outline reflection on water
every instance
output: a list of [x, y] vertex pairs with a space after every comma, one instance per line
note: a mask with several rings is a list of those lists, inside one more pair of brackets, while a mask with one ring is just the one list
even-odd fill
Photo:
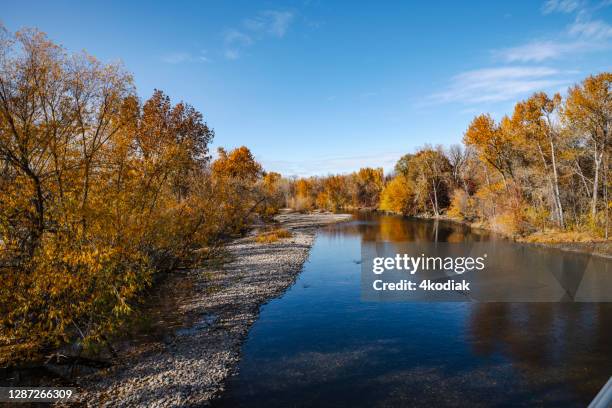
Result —
[[238, 375], [230, 380], [227, 393], [215, 404], [219, 406], [449, 406], [526, 406], [585, 407], [612, 374], [612, 304], [595, 303], [369, 303], [360, 301], [360, 250], [365, 241], [461, 242], [497, 240], [499, 245], [517, 245], [461, 225], [360, 213], [355, 221], [328, 227], [319, 233], [309, 259], [294, 286], [281, 297], [265, 305], [244, 346]]
[[436, 220], [434, 221], [413, 218], [409, 219], [398, 216], [362, 212], [354, 214], [357, 218], [354, 222], [333, 225], [322, 230], [320, 234], [327, 238], [338, 236], [359, 236], [362, 241], [431, 242], [464, 242], [479, 241], [495, 239], [484, 230], [474, 230], [465, 225]]
[[472, 337], [474, 353], [480, 356], [489, 356], [499, 352], [504, 353], [525, 378], [534, 384], [560, 384], [585, 404], [590, 401], [612, 372], [612, 311], [610, 304], [596, 303], [571, 304], [561, 303], [519, 304], [497, 303], [499, 304], [478, 304], [471, 315], [469, 325]]

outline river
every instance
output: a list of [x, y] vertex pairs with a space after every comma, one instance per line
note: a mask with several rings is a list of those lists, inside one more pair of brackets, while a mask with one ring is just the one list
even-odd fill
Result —
[[[364, 407], [390, 406], [439, 407], [515, 407], [519, 406], [586, 407], [612, 374], [612, 303], [592, 303], [367, 302], [361, 299], [361, 249], [364, 244], [377, 241], [396, 242], [427, 241], [448, 242], [488, 242], [494, 240], [501, 246], [514, 246], [519, 244], [462, 225], [359, 212], [353, 221], [323, 228], [318, 233], [309, 258], [294, 285], [280, 297], [261, 307], [261, 313], [243, 346], [238, 374], [229, 379], [226, 391], [214, 405], [220, 407], [250, 407], [341, 406]], [[612, 273], [611, 261], [599, 260], [597, 268], [603, 273]], [[581, 255], [559, 252], [555, 255], [570, 262]], [[526, 255], [538, 257], [541, 249], [526, 247]]]

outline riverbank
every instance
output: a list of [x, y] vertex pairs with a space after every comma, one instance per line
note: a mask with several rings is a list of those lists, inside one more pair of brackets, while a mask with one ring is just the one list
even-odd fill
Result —
[[[315, 237], [316, 229], [321, 226], [350, 219], [351, 215], [324, 213], [303, 214], [297, 213], [285, 213], [275, 217], [276, 227], [288, 230], [292, 236], [270, 243], [261, 243], [254, 240], [256, 230], [247, 236], [231, 242], [226, 248], [229, 261], [219, 266], [189, 271], [182, 276], [164, 284], [157, 296], [169, 298], [172, 309], [179, 311], [184, 324], [168, 323], [172, 328], [162, 335], [133, 345], [121, 352], [117, 363], [113, 367], [81, 380], [79, 384], [83, 391], [79, 398], [89, 406], [138, 407], [169, 407], [205, 405], [223, 390], [224, 381], [235, 368], [239, 360], [240, 348], [258, 314], [261, 305], [278, 296], [293, 283], [307, 258]], [[164, 325], [166, 316], [162, 313], [157, 324]], [[177, 290], [177, 284], [190, 287], [187, 291]]]
[[494, 233], [505, 237], [514, 241], [547, 248], [551, 248], [569, 252], [583, 253], [608, 259], [612, 259], [612, 240], [595, 240], [583, 234], [566, 232], [562, 233], [553, 231], [539, 232], [523, 237], [509, 234], [496, 230], [492, 228], [484, 222], [472, 222], [443, 215], [438, 216], [422, 215], [418, 215], [414, 218], [445, 221], [465, 225], [473, 229], [478, 229]]

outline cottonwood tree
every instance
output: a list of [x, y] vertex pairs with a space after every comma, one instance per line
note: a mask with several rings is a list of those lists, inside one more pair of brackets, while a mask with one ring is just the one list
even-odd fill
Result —
[[458, 144], [453, 144], [446, 150], [445, 154], [448, 160], [451, 170], [452, 179], [454, 186], [463, 188], [466, 193], [469, 193], [469, 189], [467, 181], [471, 155], [471, 148], [465, 148]]
[[439, 216], [441, 212], [441, 205], [447, 205], [448, 193], [447, 183], [450, 167], [448, 160], [444, 155], [441, 147], [435, 150], [430, 147], [426, 147], [416, 153], [411, 161], [409, 178], [415, 181], [417, 199], [424, 203], [424, 208], [426, 208], [425, 202], [429, 201], [435, 216]]
[[525, 152], [527, 156], [534, 156], [538, 158], [535, 162], [540, 163], [541, 167], [549, 186], [554, 210], [559, 227], [565, 228], [564, 214], [559, 185], [559, 158], [558, 152], [563, 142], [559, 129], [555, 120], [561, 103], [561, 96], [557, 93], [551, 99], [544, 93], [540, 92], [535, 94], [525, 101], [516, 104], [511, 120], [512, 131], [516, 138], [516, 142]]
[[[612, 73], [603, 73], [595, 76], [590, 76], [579, 84], [570, 88], [561, 114], [567, 126], [571, 128], [580, 145], [587, 151], [591, 158], [593, 174], [591, 200], [591, 216], [594, 222], [597, 216], [600, 186], [607, 196], [607, 181], [602, 182], [602, 168], [604, 175], [603, 180], [607, 179], [610, 144], [610, 137], [612, 118]], [[605, 201], [606, 223], [608, 218], [607, 211], [609, 204]]]
[[401, 174], [405, 176], [407, 176], [409, 172], [409, 170], [410, 162], [414, 155], [409, 153], [404, 155], [395, 163], [394, 170], [396, 174]]
[[498, 125], [490, 115], [486, 114], [475, 117], [464, 134], [464, 143], [474, 148], [483, 162], [497, 171], [503, 179], [504, 185], [508, 189], [508, 178], [514, 177], [514, 162], [516, 154], [511, 135], [508, 131], [509, 121], [507, 117], [503, 118], [501, 123]]

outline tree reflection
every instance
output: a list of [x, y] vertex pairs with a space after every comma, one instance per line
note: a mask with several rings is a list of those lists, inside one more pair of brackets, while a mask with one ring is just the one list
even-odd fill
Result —
[[483, 303], [475, 305], [470, 318], [469, 327], [474, 353], [484, 357], [490, 357], [498, 353], [510, 361], [528, 381], [530, 387], [542, 388], [561, 383], [569, 387], [585, 401], [590, 401], [607, 380], [612, 372], [612, 304], [593, 303]]

